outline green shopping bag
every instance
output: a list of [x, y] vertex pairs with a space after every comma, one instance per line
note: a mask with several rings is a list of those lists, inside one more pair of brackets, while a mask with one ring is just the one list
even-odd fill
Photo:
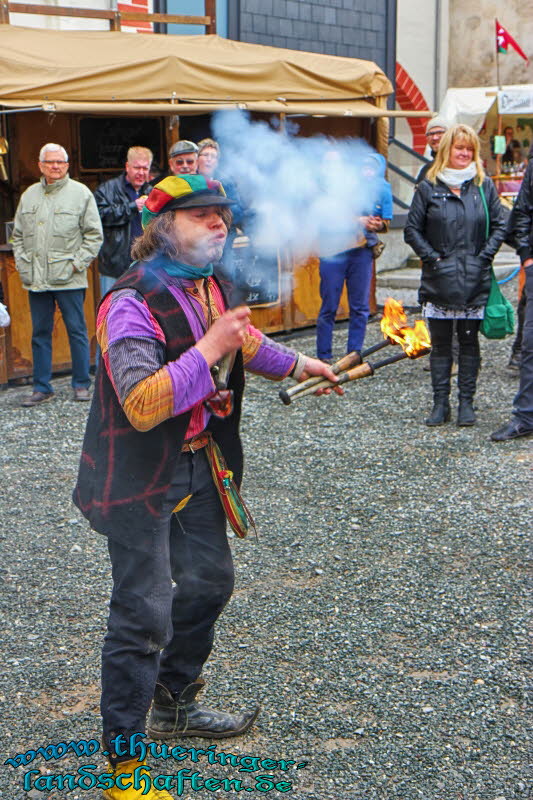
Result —
[[488, 339], [502, 339], [506, 336], [514, 333], [514, 311], [512, 305], [504, 296], [496, 280], [493, 269], [491, 269], [491, 286], [488, 299], [480, 329], [481, 333]]

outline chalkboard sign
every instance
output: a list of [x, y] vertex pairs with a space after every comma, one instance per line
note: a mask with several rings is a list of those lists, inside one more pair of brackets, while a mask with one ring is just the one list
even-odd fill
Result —
[[233, 280], [237, 288], [242, 294], [244, 303], [250, 306], [265, 306], [276, 305], [281, 302], [280, 291], [280, 265], [278, 256], [266, 257], [255, 252], [252, 243], [246, 236], [240, 236], [235, 239], [232, 252]]
[[131, 117], [120, 117], [89, 117], [81, 118], [79, 122], [80, 142], [80, 161], [82, 170], [119, 170], [123, 168], [129, 147], [136, 145], [147, 147], [153, 152], [155, 163], [162, 164], [166, 159], [161, 159], [162, 151], [162, 120], [157, 118]]

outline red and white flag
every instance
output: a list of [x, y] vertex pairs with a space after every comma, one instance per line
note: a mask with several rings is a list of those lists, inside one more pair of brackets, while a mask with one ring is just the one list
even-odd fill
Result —
[[529, 63], [529, 59], [513, 37], [508, 32], [497, 20], [495, 20], [496, 28], [496, 52], [499, 53], [507, 54], [509, 45], [511, 45], [520, 56]]

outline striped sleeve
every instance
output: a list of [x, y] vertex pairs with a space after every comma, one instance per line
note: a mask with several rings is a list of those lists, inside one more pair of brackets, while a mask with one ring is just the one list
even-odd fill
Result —
[[266, 336], [253, 326], [249, 324], [242, 350], [245, 369], [273, 380], [282, 380], [293, 370], [297, 360], [297, 354], [292, 350]]
[[134, 290], [124, 289], [109, 295], [101, 306], [97, 323], [97, 336], [101, 349], [104, 364], [125, 413], [133, 427], [141, 431], [147, 431], [169, 418], [178, 415], [195, 407], [214, 391], [214, 384], [206, 361], [198, 350], [192, 347], [174, 361], [165, 363], [165, 340], [162, 330], [148, 308], [142, 296]]

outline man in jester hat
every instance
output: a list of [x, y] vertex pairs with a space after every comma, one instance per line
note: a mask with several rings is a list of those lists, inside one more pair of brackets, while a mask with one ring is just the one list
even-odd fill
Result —
[[[242, 451], [239, 426], [245, 369], [276, 381], [291, 376], [299, 381], [317, 375], [336, 381], [329, 367], [269, 339], [251, 325], [249, 307], [228, 308], [228, 287], [213, 275], [213, 265], [220, 259], [231, 220], [230, 202], [220, 183], [197, 175], [168, 176], [153, 188], [142, 211], [143, 234], [132, 247], [135, 261], [101, 301], [97, 319], [97, 338], [102, 351], [73, 500], [96, 531], [107, 536], [113, 579], [108, 625], [102, 652], [102, 695], [103, 741], [110, 758], [112, 787], [103, 791], [106, 800], [169, 800], [169, 792], [153, 787], [144, 794], [125, 778], [140, 764], [128, 745], [134, 733], [143, 733], [151, 703], [148, 734], [157, 739], [188, 737], [224, 738], [244, 733], [252, 724], [259, 709], [230, 713], [205, 707], [196, 698], [204, 683], [200, 676], [212, 647], [215, 623], [232, 594], [234, 576], [225, 516], [206, 454], [210, 437], [217, 443], [238, 486], [242, 475]], [[229, 355], [233, 361], [225, 391], [220, 391], [218, 366]]]

